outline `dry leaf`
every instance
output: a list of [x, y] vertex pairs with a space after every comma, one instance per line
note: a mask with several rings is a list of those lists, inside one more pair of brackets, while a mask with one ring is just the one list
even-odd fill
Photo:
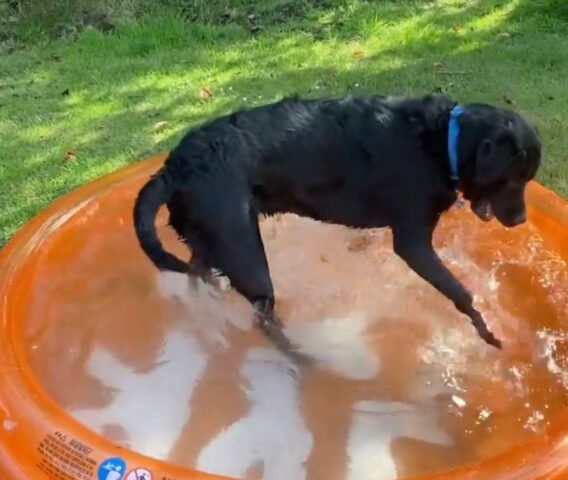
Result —
[[503, 101], [508, 104], [513, 106], [514, 102], [511, 98], [506, 95], [503, 96]]
[[434, 62], [433, 65], [433, 67], [438, 68], [438, 69], [443, 67], [443, 64], [440, 62]]
[[462, 30], [463, 26], [460, 24], [456, 24], [451, 27], [453, 31], [458, 32], [461, 30]]
[[356, 49], [353, 53], [353, 57], [356, 58], [360, 58], [362, 57], [364, 53], [363, 50], [359, 49]]
[[64, 155], [64, 160], [69, 161], [73, 161], [77, 159], [77, 155], [75, 152], [71, 151], [66, 151]]
[[164, 130], [169, 124], [169, 122], [167, 121], [159, 121], [154, 124], [153, 129], [156, 133], [157, 132]]
[[203, 99], [210, 99], [213, 95], [213, 94], [210, 88], [206, 87], [204, 87], [200, 90], [199, 95], [199, 97]]
[[497, 35], [501, 38], [510, 38], [510, 34], [507, 32], [502, 32]]

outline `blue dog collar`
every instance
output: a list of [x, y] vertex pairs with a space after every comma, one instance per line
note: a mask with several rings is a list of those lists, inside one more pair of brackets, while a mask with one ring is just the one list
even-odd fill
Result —
[[460, 130], [459, 118], [464, 112], [464, 107], [460, 105], [456, 105], [450, 112], [450, 116], [448, 132], [448, 152], [451, 175], [451, 179], [457, 182], [459, 178], [458, 171], [458, 142]]

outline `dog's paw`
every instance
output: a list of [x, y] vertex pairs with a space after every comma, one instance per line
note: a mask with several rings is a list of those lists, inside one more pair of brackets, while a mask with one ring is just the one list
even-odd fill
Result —
[[283, 328], [281, 321], [276, 317], [272, 315], [268, 314], [258, 313], [256, 316], [256, 323], [259, 328], [264, 331], [268, 333], [279, 330]]
[[500, 350], [504, 347], [502, 341], [495, 337], [495, 336], [492, 332], [488, 331], [482, 335], [481, 336], [485, 342], [494, 347]]
[[495, 335], [489, 330], [485, 321], [482, 316], [479, 312], [474, 310], [470, 316], [472, 324], [475, 328], [481, 338], [488, 344], [496, 348], [501, 349], [503, 345], [501, 340], [495, 337]]

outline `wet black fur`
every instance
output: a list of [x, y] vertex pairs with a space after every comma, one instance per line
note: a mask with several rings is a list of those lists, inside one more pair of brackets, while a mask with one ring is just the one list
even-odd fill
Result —
[[[207, 276], [213, 267], [228, 276], [232, 285], [257, 308], [260, 323], [270, 335], [284, 341], [273, 314], [274, 293], [258, 224], [258, 214], [293, 212], [322, 221], [360, 228], [389, 226], [393, 231], [394, 251], [417, 273], [452, 301], [458, 310], [469, 317], [481, 336], [488, 342], [500, 348], [500, 343], [487, 328], [481, 315], [472, 307], [472, 297], [443, 264], [431, 246], [432, 233], [440, 217], [456, 200], [456, 190], [461, 190], [481, 219], [491, 209], [502, 224], [511, 227], [525, 221], [525, 184], [534, 177], [540, 164], [541, 144], [536, 129], [517, 113], [483, 104], [467, 104], [460, 120], [461, 130], [458, 147], [460, 181], [451, 181], [447, 148], [449, 113], [456, 102], [444, 96], [426, 96], [422, 98], [394, 98], [361, 95], [335, 99], [286, 99], [277, 103], [233, 113], [210, 122], [189, 132], [171, 153], [164, 166], [141, 190], [134, 211], [134, 222], [141, 247], [158, 268]], [[192, 260], [189, 264], [164, 251], [157, 237], [154, 222], [158, 207], [165, 203], [169, 209], [171, 225], [192, 251]]]

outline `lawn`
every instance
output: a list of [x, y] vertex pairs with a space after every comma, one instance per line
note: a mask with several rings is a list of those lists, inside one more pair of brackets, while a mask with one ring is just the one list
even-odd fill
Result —
[[517, 109], [536, 123], [544, 139], [544, 163], [538, 180], [568, 197], [568, 9], [566, 0], [376, 0], [318, 0], [249, 2], [249, 10], [238, 0], [229, 9], [199, 8], [200, 2], [187, 2], [197, 9], [190, 15], [172, 6], [156, 8], [149, 14], [116, 22], [106, 33], [92, 26], [70, 35], [48, 40], [43, 36], [31, 34], [16, 42], [4, 42], [0, 50], [0, 247], [20, 225], [58, 196], [79, 185], [156, 152], [170, 148], [190, 126], [239, 107], [263, 103], [296, 93], [309, 96], [361, 92], [392, 94], [417, 94], [444, 90], [461, 101], [482, 101]]

